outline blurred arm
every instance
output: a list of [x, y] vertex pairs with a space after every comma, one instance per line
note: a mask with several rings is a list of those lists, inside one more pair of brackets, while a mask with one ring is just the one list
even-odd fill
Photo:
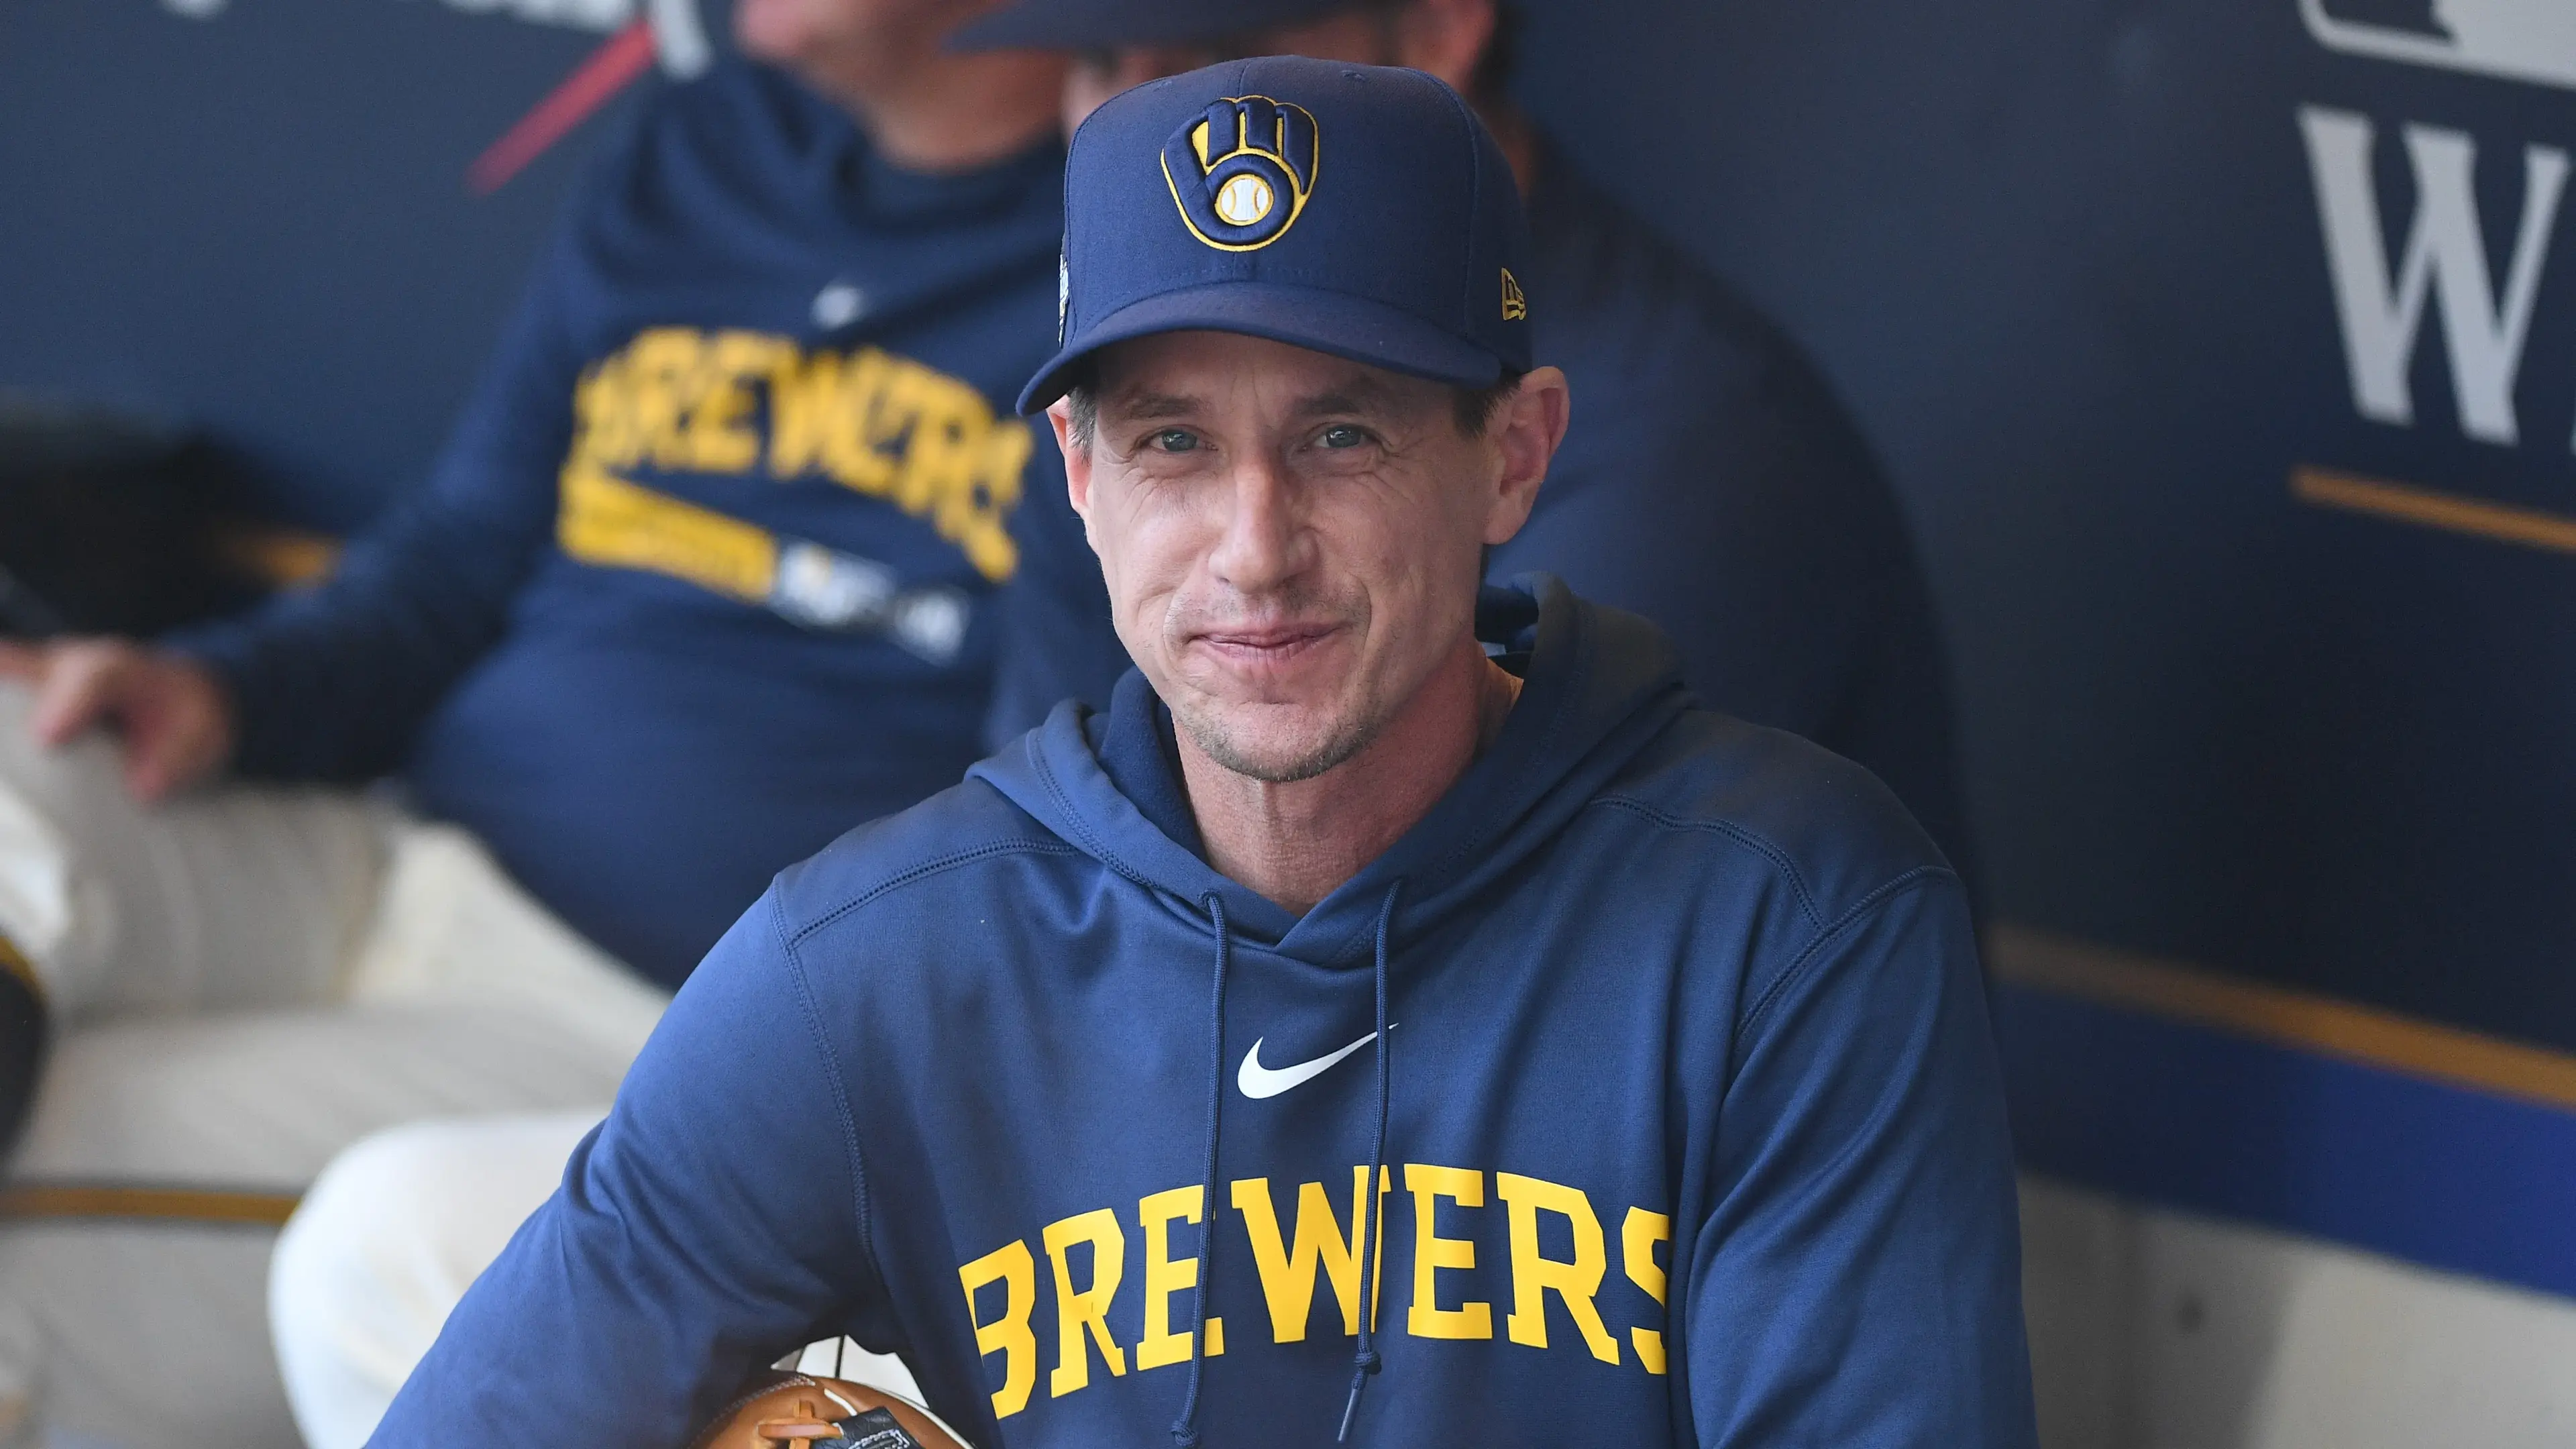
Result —
[[179, 632], [164, 643], [220, 678], [234, 708], [235, 764], [248, 773], [287, 778], [360, 779], [394, 768], [417, 727], [466, 668], [501, 635], [513, 596], [551, 537], [559, 471], [571, 438], [573, 396], [580, 368], [551, 296], [560, 255], [545, 266], [521, 304], [426, 486], [349, 546], [333, 576], [318, 587], [282, 595], [245, 616]]

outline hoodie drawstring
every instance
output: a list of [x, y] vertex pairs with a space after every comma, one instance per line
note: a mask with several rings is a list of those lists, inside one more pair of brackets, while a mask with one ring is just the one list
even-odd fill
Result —
[[[1199, 1442], [1196, 1418], [1203, 1381], [1209, 1300], [1215, 1276], [1213, 1249], [1225, 1052], [1223, 1038], [1225, 993], [1230, 963], [1230, 936], [1221, 897], [1211, 892], [1201, 902], [1209, 913], [1216, 939], [1211, 1005], [1211, 1050], [1198, 1248], [1198, 1280], [1194, 1294], [1190, 1365], [1183, 1405], [1170, 1430], [1176, 1449], [1195, 1449]], [[1352, 1384], [1335, 1442], [1347, 1442], [1368, 1378], [1382, 1370], [1374, 1333], [1378, 1210], [1377, 1181], [1383, 1176], [1390, 1090], [1388, 1014], [1390, 926], [1403, 882], [1391, 884], [1382, 903], [1375, 935], [1374, 962], [1375, 1028], [1375, 1105], [1371, 1156], [1362, 1194], [1359, 1323]]]
[[1219, 1210], [1216, 1198], [1219, 1136], [1224, 1070], [1224, 1002], [1230, 959], [1230, 934], [1221, 897], [1212, 892], [1201, 899], [1211, 916], [1216, 940], [1211, 1007], [1211, 1053], [1206, 1115], [1207, 1127], [1199, 1221], [1198, 1278], [1194, 1299], [1190, 1365], [1183, 1407], [1171, 1430], [1176, 1449], [1195, 1449], [1200, 1437], [1195, 1423], [1202, 1384], [1208, 1301], [1215, 1274], [1212, 1258], [1213, 1229]]
[[1360, 1277], [1359, 1320], [1353, 1379], [1335, 1443], [1347, 1442], [1369, 1377], [1381, 1371], [1381, 1359], [1374, 1345], [1375, 1300], [1379, 1178], [1383, 1175], [1390, 1084], [1388, 1003], [1389, 987], [1389, 941], [1392, 918], [1403, 881], [1392, 882], [1382, 904], [1376, 932], [1374, 958], [1376, 1100], [1372, 1154], [1362, 1193], [1362, 1240], [1358, 1268]]

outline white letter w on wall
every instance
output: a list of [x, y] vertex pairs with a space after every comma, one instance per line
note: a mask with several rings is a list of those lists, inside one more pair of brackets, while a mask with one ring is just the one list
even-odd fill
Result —
[[2569, 166], [2566, 152], [2542, 146], [2526, 147], [2523, 207], [2501, 301], [2493, 290], [2473, 187], [2474, 141], [2465, 133], [2410, 124], [2403, 132], [2416, 190], [2415, 213], [2402, 260], [2391, 279], [2371, 165], [2373, 127], [2363, 115], [2307, 106], [2299, 112], [2313, 173], [2356, 408], [2367, 418], [2405, 425], [2414, 421], [2407, 375], [2429, 288], [2437, 287], [2455, 397], [2462, 426], [2471, 438], [2510, 445], [2518, 439], [2513, 392], [2539, 280]]

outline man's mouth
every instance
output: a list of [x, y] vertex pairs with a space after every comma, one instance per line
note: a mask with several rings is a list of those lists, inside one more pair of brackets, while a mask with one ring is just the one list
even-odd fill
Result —
[[1257, 668], [1278, 668], [1310, 655], [1341, 632], [1340, 624], [1313, 622], [1234, 626], [1199, 631], [1189, 640], [1230, 663]]

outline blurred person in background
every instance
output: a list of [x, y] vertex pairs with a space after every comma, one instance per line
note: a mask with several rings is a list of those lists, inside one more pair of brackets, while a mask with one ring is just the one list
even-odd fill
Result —
[[[274, 1445], [290, 1438], [264, 1321], [269, 1236], [237, 1225], [274, 1221], [337, 1152], [369, 1132], [432, 1118], [560, 1170], [689, 969], [782, 866], [957, 779], [975, 757], [996, 640], [991, 596], [1017, 565], [1007, 525], [1033, 438], [1006, 401], [1050, 347], [1060, 222], [1059, 60], [941, 49], [978, 0], [740, 0], [733, 27], [748, 56], [654, 95], [575, 200], [424, 492], [353, 546], [326, 585], [159, 644], [90, 639], [0, 649], [0, 1059], [44, 1062], [29, 1099], [0, 1102], [0, 1129], [17, 1135], [0, 1222], [0, 1311], [25, 1321], [56, 1428], [117, 1444]], [[388, 1341], [366, 1303], [303, 1300], [352, 1355], [405, 1364], [427, 1345]], [[470, 1170], [407, 1210], [451, 1221], [495, 1212], [493, 1251], [533, 1201], [496, 1204]], [[316, 1441], [348, 1437], [340, 1405], [302, 1394]], [[404, 804], [338, 787], [393, 773]]]
[[[1506, 95], [1513, 25], [1498, 0], [1021, 0], [960, 31], [959, 48], [1052, 48], [1074, 57], [1065, 93], [1068, 131], [1123, 89], [1230, 57], [1276, 54], [1419, 68], [1464, 94], [1498, 138], [1527, 199], [1534, 241], [1527, 291], [1549, 302], [1530, 314], [1542, 354], [1565, 370], [1581, 403], [1526, 529], [1488, 556], [1489, 581], [1543, 569], [1590, 598], [1647, 616], [1676, 639], [1688, 684], [1713, 708], [1804, 735], [1878, 773], [1973, 882], [1974, 862], [1956, 775], [1946, 666], [1935, 612], [1899, 505], [1865, 442], [1811, 362], [1759, 311], [1577, 172]], [[1002, 602], [1008, 622], [989, 738], [995, 745], [1035, 725], [1067, 695], [1103, 708], [1128, 661], [1110, 627], [1106, 594], [1053, 458], [1041, 457], [1028, 503], [1012, 520], [1028, 563]]]

